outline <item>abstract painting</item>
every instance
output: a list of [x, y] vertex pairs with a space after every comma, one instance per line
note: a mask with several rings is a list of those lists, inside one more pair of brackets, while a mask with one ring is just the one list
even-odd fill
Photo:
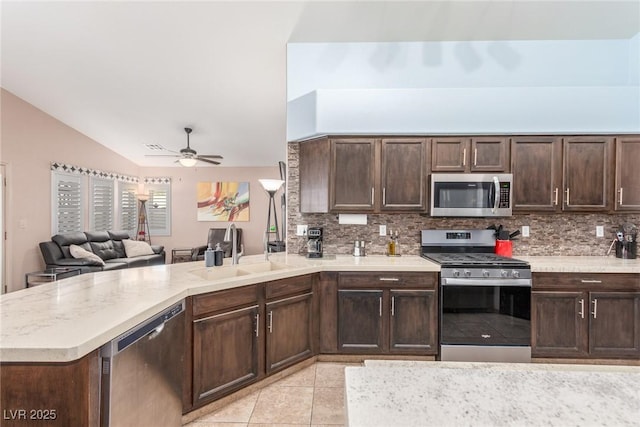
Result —
[[249, 182], [197, 182], [197, 221], [249, 221]]

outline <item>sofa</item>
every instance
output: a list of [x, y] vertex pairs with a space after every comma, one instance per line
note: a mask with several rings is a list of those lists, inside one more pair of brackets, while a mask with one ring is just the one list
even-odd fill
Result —
[[[145, 248], [145, 244], [130, 239], [128, 232], [124, 231], [88, 231], [86, 232], [74, 232], [58, 234], [52, 237], [51, 241], [41, 242], [39, 246], [47, 268], [62, 267], [74, 267], [81, 268], [81, 273], [122, 269], [136, 267], [165, 264], [165, 252], [163, 246], [153, 245]], [[134, 252], [142, 252], [147, 254], [136, 256], [127, 256], [127, 251], [134, 255]], [[87, 257], [73, 257], [72, 252], [77, 256], [81, 253], [85, 253]], [[143, 251], [133, 251], [132, 247], [138, 248], [142, 247]]]

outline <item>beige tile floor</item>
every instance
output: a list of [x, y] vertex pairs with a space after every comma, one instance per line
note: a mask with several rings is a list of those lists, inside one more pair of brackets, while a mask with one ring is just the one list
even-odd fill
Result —
[[190, 423], [185, 427], [254, 427], [341, 426], [345, 425], [344, 412], [344, 367], [358, 364], [318, 362], [310, 366]]

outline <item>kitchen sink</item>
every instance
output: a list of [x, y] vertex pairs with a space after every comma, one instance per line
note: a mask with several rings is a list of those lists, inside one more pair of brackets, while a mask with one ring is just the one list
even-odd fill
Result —
[[252, 264], [248, 264], [239, 266], [240, 269], [246, 272], [251, 273], [261, 273], [280, 270], [292, 268], [286, 264], [268, 261], [260, 263]]
[[228, 266], [226, 267], [220, 267], [202, 268], [190, 271], [190, 273], [194, 274], [206, 280], [216, 280], [248, 275], [252, 273], [252, 272], [241, 269], [236, 266]]

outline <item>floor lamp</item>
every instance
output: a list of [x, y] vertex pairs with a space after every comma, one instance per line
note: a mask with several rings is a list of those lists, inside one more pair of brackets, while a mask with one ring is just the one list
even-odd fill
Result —
[[[274, 197], [276, 193], [284, 183], [284, 180], [268, 179], [259, 179], [260, 183], [269, 195], [269, 206], [266, 232], [266, 242], [269, 252], [283, 252], [285, 249], [285, 243], [281, 240], [279, 231], [277, 218], [276, 205]], [[275, 240], [271, 242], [271, 234], [275, 234]], [[271, 222], [272, 214], [273, 216], [273, 226]]]

